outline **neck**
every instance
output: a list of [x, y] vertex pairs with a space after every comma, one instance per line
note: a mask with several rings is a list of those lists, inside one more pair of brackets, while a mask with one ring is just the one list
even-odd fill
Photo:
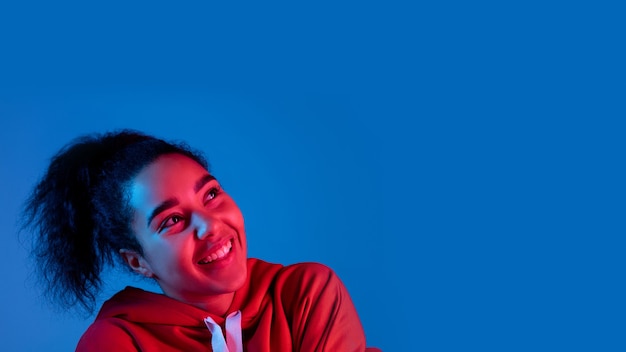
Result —
[[192, 295], [186, 296], [182, 296], [179, 294], [171, 294], [164, 290], [163, 289], [165, 295], [185, 303], [196, 307], [216, 316], [226, 316], [234, 298], [235, 293], [233, 292], [221, 294], [205, 296], [196, 296]]
[[219, 316], [226, 316], [228, 312], [228, 309], [231, 305], [234, 297], [234, 293], [228, 293], [224, 294], [212, 296], [207, 299], [195, 301], [187, 301], [186, 303], [190, 304], [204, 310], [209, 313]]

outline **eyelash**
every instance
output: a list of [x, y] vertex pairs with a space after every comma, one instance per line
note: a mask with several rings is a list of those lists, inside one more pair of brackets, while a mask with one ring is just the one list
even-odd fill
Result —
[[[204, 200], [205, 204], [209, 201], [210, 201], [216, 198], [221, 192], [221, 191], [220, 187], [216, 186], [211, 188], [207, 191], [207, 192], [204, 197]], [[207, 200], [208, 197], [210, 193], [214, 193], [214, 194], [213, 198]]]
[[[176, 214], [166, 218], [161, 224], [159, 227], [158, 231], [161, 232], [166, 229], [177, 224], [178, 224], [179, 221], [185, 221], [184, 217], [178, 214]], [[221, 192], [221, 191], [220, 187], [211, 187], [206, 193], [203, 200], [205, 205], [209, 202], [218, 197], [218, 196]], [[179, 219], [173, 224], [168, 226], [167, 223], [173, 219]], [[207, 200], [210, 194], [214, 194], [213, 197]]]
[[[184, 221], [184, 217], [178, 214], [170, 216], [163, 221], [159, 227], [158, 231], [161, 232], [166, 229], [177, 224], [181, 221]], [[168, 222], [173, 219], [180, 219], [171, 225], [167, 225]]]

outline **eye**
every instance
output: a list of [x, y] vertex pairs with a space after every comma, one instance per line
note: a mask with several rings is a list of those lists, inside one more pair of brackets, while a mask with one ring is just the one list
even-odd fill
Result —
[[206, 194], [204, 200], [205, 204], [206, 203], [210, 201], [218, 196], [220, 192], [220, 190], [218, 187], [214, 187], [210, 189], [209, 189]]
[[159, 228], [159, 231], [162, 231], [171, 227], [183, 221], [184, 219], [182, 216], [178, 215], [172, 215], [166, 219], [162, 222]]

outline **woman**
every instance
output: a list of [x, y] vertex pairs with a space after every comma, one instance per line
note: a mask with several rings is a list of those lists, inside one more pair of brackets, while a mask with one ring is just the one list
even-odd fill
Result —
[[131, 287], [122, 290], [103, 304], [96, 319], [80, 339], [76, 351], [366, 351], [364, 332], [352, 302], [344, 286], [332, 270], [320, 264], [306, 263], [284, 266], [248, 257], [243, 217], [237, 205], [209, 172], [207, 163], [201, 154], [182, 144], [172, 143], [134, 131], [122, 131], [81, 137], [61, 150], [52, 160], [47, 171], [35, 188], [25, 207], [25, 226], [31, 228], [37, 237], [34, 251], [49, 293], [66, 306], [78, 304], [92, 311], [101, 285], [101, 270], [116, 260], [138, 274], [155, 280], [164, 293], [158, 294]]

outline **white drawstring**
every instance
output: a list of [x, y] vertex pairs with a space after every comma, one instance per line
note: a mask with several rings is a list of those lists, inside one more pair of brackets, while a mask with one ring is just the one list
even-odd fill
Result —
[[226, 319], [226, 341], [225, 339], [220, 326], [210, 317], [206, 317], [204, 321], [207, 327], [210, 331], [212, 335], [211, 345], [214, 352], [243, 352], [241, 326], [241, 313], [239, 310], [228, 315]]

